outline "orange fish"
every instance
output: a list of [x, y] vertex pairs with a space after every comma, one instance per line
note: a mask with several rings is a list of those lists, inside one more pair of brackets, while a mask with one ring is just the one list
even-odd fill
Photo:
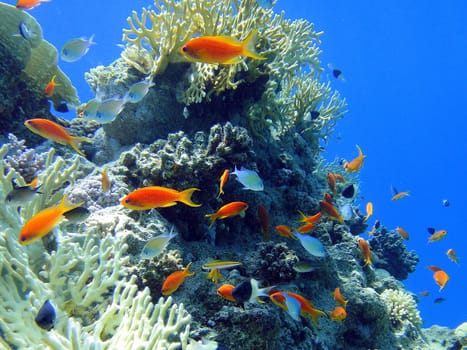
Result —
[[68, 145], [73, 148], [76, 152], [82, 156], [86, 156], [78, 147], [78, 143], [83, 142], [92, 142], [91, 138], [83, 137], [71, 136], [63, 127], [58, 124], [46, 119], [36, 118], [38, 119], [30, 119], [25, 121], [24, 124], [26, 127], [34, 133], [39, 135], [45, 138], [53, 141], [63, 145]]
[[332, 195], [328, 193], [324, 193], [323, 197], [323, 201], [328, 202], [330, 204], [334, 203], [333, 202], [333, 198]]
[[333, 173], [331, 174], [335, 177], [336, 181], [338, 181], [345, 184], [346, 182], [345, 178], [340, 174], [338, 173]]
[[455, 251], [453, 251], [455, 250], [451, 248], [449, 249], [448, 249], [447, 253], [446, 253], [449, 259], [454, 262], [457, 263], [459, 262], [459, 259]]
[[198, 62], [214, 64], [224, 64], [222, 65], [235, 64], [241, 62], [241, 56], [261, 60], [267, 59], [257, 54], [255, 48], [258, 30], [253, 30], [243, 42], [241, 42], [234, 38], [226, 36], [204, 36], [193, 39], [184, 44], [180, 50], [181, 54], [189, 60]]
[[270, 238], [270, 229], [269, 216], [266, 207], [262, 205], [258, 205], [258, 218], [261, 226], [261, 230], [263, 237], [264, 240], [269, 240]]
[[429, 291], [423, 291], [419, 292], [420, 295], [425, 297], [429, 296], [430, 292], [429, 294]]
[[323, 213], [319, 212], [318, 213], [313, 215], [307, 216], [303, 213], [300, 211], [299, 211], [301, 218], [302, 219], [298, 220], [299, 222], [310, 223], [314, 224], [318, 222], [321, 218]]
[[434, 273], [433, 277], [435, 281], [440, 287], [439, 291], [441, 291], [445, 286], [449, 279], [450, 279], [448, 274], [444, 271], [442, 270], [441, 270], [434, 272]]
[[371, 252], [369, 244], [365, 239], [361, 238], [360, 238], [358, 242], [359, 248], [362, 255], [365, 263], [364, 266], [370, 265], [372, 264], [371, 257]]
[[311, 317], [314, 322], [318, 325], [318, 317], [321, 316], [326, 316], [326, 313], [320, 310], [314, 308], [311, 302], [311, 301], [300, 295], [292, 292], [287, 291], [286, 294], [296, 299], [300, 304], [300, 313], [302, 317], [306, 317], [307, 316]]
[[428, 238], [428, 242], [432, 243], [433, 242], [441, 240], [446, 237], [446, 236], [448, 232], [445, 230], [439, 230], [434, 233]]
[[342, 322], [347, 316], [346, 310], [341, 306], [336, 306], [334, 310], [329, 314], [330, 319], [334, 321], [337, 321]]
[[215, 198], [219, 198], [222, 194], [224, 194], [223, 188], [228, 179], [230, 172], [228, 169], [225, 169], [223, 173], [220, 178], [219, 193], [217, 197]]
[[295, 237], [291, 230], [288, 226], [284, 225], [279, 225], [275, 227], [276, 231], [279, 235], [283, 237], [290, 238], [297, 240], [297, 237]]
[[345, 300], [341, 292], [339, 287], [335, 288], [335, 289], [333, 293], [334, 299], [337, 303], [338, 303], [344, 307], [346, 307], [348, 300]]
[[102, 190], [103, 192], [107, 192], [110, 190], [111, 184], [110, 180], [108, 176], [107, 167], [104, 167], [103, 171], [101, 173], [101, 182]]
[[307, 223], [301, 226], [296, 229], [299, 233], [303, 234], [311, 232], [315, 228], [316, 224], [314, 223]]
[[48, 2], [52, 0], [18, 0], [16, 4], [16, 8], [27, 10], [33, 9], [35, 7], [39, 5], [43, 2]]
[[373, 204], [372, 202], [368, 202], [366, 205], [366, 215], [363, 220], [365, 223], [373, 214]]
[[232, 295], [232, 290], [236, 287], [230, 284], [225, 284], [223, 285], [217, 289], [217, 295], [218, 295], [230, 301], [235, 302], [236, 302], [235, 298]]
[[329, 189], [334, 193], [336, 193], [336, 177], [331, 173], [327, 173], [327, 181]]
[[192, 262], [191, 262], [187, 264], [187, 266], [182, 270], [176, 271], [170, 274], [165, 280], [162, 286], [161, 293], [165, 296], [169, 295], [176, 291], [183, 283], [186, 277], [193, 276], [194, 272], [189, 271], [189, 267], [191, 266]]
[[327, 201], [324, 201], [324, 200], [319, 202], [321, 209], [328, 217], [341, 223], [345, 222], [343, 217], [339, 212], [337, 208], [335, 208], [332, 204]]
[[409, 236], [407, 231], [404, 229], [400, 227], [396, 227], [396, 229], [395, 229], [401, 237], [405, 240], [409, 240]]
[[82, 205], [84, 202], [77, 204], [71, 204], [67, 202], [66, 194], [64, 195], [60, 203], [56, 206], [44, 209], [36, 214], [27, 221], [22, 228], [19, 235], [19, 243], [22, 245], [27, 245], [45, 236], [64, 218], [63, 214]]
[[55, 92], [55, 88], [56, 86], [60, 86], [61, 85], [55, 82], [56, 75], [54, 75], [50, 81], [48, 83], [45, 88], [45, 95], [46, 97], [50, 97], [53, 96], [54, 92]]
[[399, 192], [393, 195], [394, 196], [390, 199], [394, 201], [399, 200], [404, 197], [409, 196], [409, 192], [407, 191], [401, 191], [403, 192]]
[[349, 172], [358, 172], [361, 168], [363, 164], [365, 156], [362, 151], [360, 147], [357, 145], [356, 146], [358, 150], [359, 154], [356, 158], [349, 162], [345, 162], [343, 166], [346, 171]]
[[154, 208], [163, 208], [173, 206], [179, 202], [192, 207], [198, 207], [202, 205], [194, 203], [191, 199], [193, 192], [200, 190], [196, 188], [190, 188], [180, 192], [174, 189], [157, 186], [150, 186], [146, 187], [140, 188], [125, 196], [121, 201], [121, 204], [125, 207], [134, 210], [146, 210]]
[[243, 202], [238, 201], [236, 202], [232, 202], [227, 204], [223, 206], [215, 213], [210, 214], [206, 214], [205, 217], [208, 217], [210, 220], [210, 226], [208, 227], [212, 227], [216, 219], [223, 219], [239, 215], [243, 217], [245, 212], [248, 208], [248, 204]]

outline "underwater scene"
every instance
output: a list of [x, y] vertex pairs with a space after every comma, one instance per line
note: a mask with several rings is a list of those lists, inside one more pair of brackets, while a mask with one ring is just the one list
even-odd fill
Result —
[[467, 119], [461, 102], [467, 97], [465, 2], [456, 0], [446, 4], [397, 1], [389, 3], [301, 0], [142, 0], [110, 2], [83, 0], [15, 0], [0, 3], [0, 174], [0, 349], [149, 350], [324, 350], [395, 349], [458, 350], [467, 348], [467, 290], [465, 218], [467, 191], [465, 184]]

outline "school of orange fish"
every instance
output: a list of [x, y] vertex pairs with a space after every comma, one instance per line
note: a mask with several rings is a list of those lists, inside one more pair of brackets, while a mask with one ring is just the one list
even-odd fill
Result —
[[[312, 302], [303, 296], [289, 291], [280, 291], [273, 287], [259, 288], [256, 280], [252, 279], [238, 286], [224, 284], [218, 287], [217, 294], [227, 300], [238, 303], [246, 301], [255, 302], [263, 302], [261, 298], [267, 297], [275, 304], [287, 312], [292, 318], [309, 317], [317, 324], [319, 316], [328, 316], [331, 320], [342, 321], [347, 317], [346, 308], [348, 302], [341, 293], [340, 288], [336, 287], [333, 294], [337, 305], [334, 310], [327, 313], [314, 308]], [[266, 59], [255, 52], [257, 30], [253, 30], [243, 42], [223, 36], [210, 36], [194, 38], [181, 47], [180, 52], [187, 60], [207, 63], [226, 64], [237, 64], [244, 57], [261, 60]], [[330, 193], [326, 192], [319, 203], [320, 212], [310, 215], [300, 212], [299, 226], [293, 229], [285, 224], [276, 225], [275, 229], [278, 235], [291, 239], [296, 239], [313, 231], [316, 225], [324, 217], [344, 224], [344, 218], [334, 204], [333, 196], [339, 195], [336, 183], [346, 183], [345, 177], [338, 173], [327, 173], [327, 182]], [[150, 186], [137, 189], [121, 199], [121, 205], [132, 210], [145, 210], [174, 206], [179, 202], [191, 207], [197, 207], [201, 205], [192, 201], [191, 196], [200, 189], [190, 188], [182, 191], [158, 186]], [[19, 244], [27, 245], [47, 235], [63, 219], [65, 214], [82, 205], [67, 203], [66, 194], [57, 206], [45, 208], [26, 221], [19, 234]], [[80, 155], [85, 156], [78, 146], [79, 142], [93, 142], [89, 138], [72, 136], [61, 126], [49, 120], [43, 119], [29, 119], [24, 124], [29, 130], [45, 138], [64, 145], [68, 145]], [[249, 207], [246, 202], [234, 201], [221, 206], [216, 212], [205, 215], [209, 222], [209, 227], [213, 226], [216, 221], [243, 215]], [[182, 285], [186, 278], [195, 275], [190, 269], [190, 261], [183, 270], [173, 272], [163, 282], [161, 293], [165, 296], [172, 294]], [[203, 269], [208, 270], [207, 277], [216, 284], [223, 278], [220, 270], [237, 266], [242, 262], [222, 261], [214, 261], [203, 265]], [[257, 209], [260, 229], [265, 240], [270, 239], [270, 225], [267, 208], [261, 205]], [[354, 159], [343, 164], [343, 172], [356, 173], [362, 168], [365, 158], [361, 149], [357, 144], [358, 156]], [[372, 256], [369, 241], [359, 237], [358, 244], [364, 266], [372, 266]], [[429, 265], [435, 282], [442, 291], [449, 279], [448, 274], [437, 266]], [[15, 6], [26, 11], [48, 0], [19, 0]], [[44, 88], [44, 95], [50, 98], [61, 85], [55, 81], [55, 74]], [[224, 194], [224, 186], [229, 178], [230, 170], [226, 169], [220, 177], [218, 199]], [[106, 167], [102, 172], [102, 189], [105, 193], [110, 190], [111, 184]], [[438, 230], [430, 235], [429, 242], [435, 242], [446, 237], [448, 231]], [[257, 180], [248, 170], [243, 168], [232, 173], [239, 178], [243, 176], [248, 177], [253, 182]], [[373, 215], [373, 205], [370, 201], [366, 206], [366, 215], [362, 221], [366, 221]], [[397, 201], [409, 195], [408, 191], [400, 192], [395, 190], [392, 200]], [[394, 230], [405, 240], [409, 239], [409, 233], [400, 226]], [[34, 194], [38, 187], [37, 183], [30, 183], [22, 190]], [[452, 261], [457, 263], [459, 259], [453, 249], [449, 249], [447, 255]], [[379, 220], [367, 234], [371, 237], [379, 227]], [[253, 190], [262, 190], [262, 184], [251, 184]], [[159, 248], [163, 251], [171, 236]], [[427, 295], [427, 291], [420, 294]]]

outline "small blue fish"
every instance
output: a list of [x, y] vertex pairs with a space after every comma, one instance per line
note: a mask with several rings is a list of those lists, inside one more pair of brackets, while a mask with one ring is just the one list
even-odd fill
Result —
[[287, 312], [295, 321], [299, 321], [300, 319], [300, 303], [297, 299], [290, 296], [286, 293], [282, 293], [285, 299], [285, 304], [287, 308]]
[[256, 0], [257, 4], [264, 9], [271, 9], [273, 4], [272, 5], [273, 1], [271, 0]]
[[244, 189], [248, 189], [254, 191], [263, 191], [264, 187], [263, 182], [256, 172], [252, 170], [250, 170], [242, 167], [239, 171], [235, 166], [235, 170], [232, 174], [237, 176], [237, 180], [244, 186]]
[[301, 234], [297, 232], [295, 232], [295, 236], [297, 237], [304, 248], [307, 252], [314, 256], [319, 257], [324, 257], [326, 256], [326, 252], [324, 247], [320, 240], [314, 237], [307, 235]]
[[443, 199], [442, 201], [442, 205], [445, 207], [449, 207], [450, 205], [450, 203], [448, 199]]
[[89, 50], [90, 46], [97, 43], [93, 42], [94, 34], [88, 39], [84, 38], [84, 37], [72, 39], [65, 43], [61, 50], [60, 56], [63, 61], [68, 62], [73, 62], [77, 61], [87, 54]]
[[100, 101], [99, 99], [95, 98], [90, 100], [86, 103], [86, 104], [82, 109], [79, 115], [81, 117], [86, 120], [90, 121], [92, 120], [96, 120], [96, 114], [101, 102]]
[[348, 203], [339, 207], [339, 211], [344, 219], [345, 220], [350, 220], [353, 216], [353, 211], [352, 206]]
[[123, 109], [124, 108], [125, 100], [116, 98], [112, 98], [103, 101], [100, 103], [97, 109], [95, 118], [93, 119], [99, 123], [104, 124], [112, 122]]
[[33, 39], [37, 37], [38, 34], [35, 32], [31, 31], [31, 30], [25, 23], [21, 21], [19, 24], [18, 28], [19, 30], [19, 34], [14, 34], [14, 36], [20, 36], [24, 38], [24, 39], [28, 41]]
[[166, 248], [169, 243], [169, 241], [177, 235], [174, 231], [174, 228], [172, 227], [170, 232], [165, 234], [158, 235], [158, 236], [148, 241], [143, 248], [141, 255], [141, 259], [150, 259], [156, 257], [161, 254], [164, 249]]
[[133, 103], [137, 103], [141, 101], [146, 95], [151, 87], [155, 85], [151, 80], [143, 80], [132, 85], [126, 94], [124, 98], [125, 102]]
[[40, 309], [35, 319], [36, 324], [41, 328], [46, 330], [49, 331], [54, 327], [56, 319], [56, 312], [54, 307], [50, 301], [46, 300], [43, 305]]

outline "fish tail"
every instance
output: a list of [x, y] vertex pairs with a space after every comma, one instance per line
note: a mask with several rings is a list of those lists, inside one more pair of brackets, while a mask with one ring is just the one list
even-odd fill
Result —
[[180, 193], [180, 197], [178, 201], [179, 201], [189, 206], [194, 207], [198, 207], [202, 205], [200, 204], [194, 203], [191, 198], [192, 194], [196, 191], [200, 191], [199, 190], [198, 188], [190, 188], [185, 190]]
[[210, 222], [209, 228], [211, 228], [216, 220], [217, 218], [217, 217], [216, 213], [212, 213], [214, 214], [206, 214], [205, 217], [209, 218]]
[[85, 142], [92, 143], [92, 139], [85, 137], [72, 136], [70, 139], [69, 144], [77, 153], [84, 157], [86, 155], [79, 149], [78, 144], [81, 142]]
[[252, 30], [245, 40], [241, 43], [242, 49], [242, 55], [256, 59], [260, 60], [264, 60], [268, 58], [259, 55], [256, 51], [255, 46], [257, 42], [257, 39], [258, 29], [254, 29], [256, 30]]
[[193, 276], [195, 273], [191, 271], [189, 271], [190, 265], [191, 267], [192, 262], [189, 262], [185, 268], [184, 267], [184, 272], [186, 275], [187, 276]]
[[65, 213], [78, 207], [82, 206], [85, 202], [83, 201], [77, 204], [73, 204], [69, 202], [66, 194], [64, 194], [59, 205], [62, 211], [62, 213]]

